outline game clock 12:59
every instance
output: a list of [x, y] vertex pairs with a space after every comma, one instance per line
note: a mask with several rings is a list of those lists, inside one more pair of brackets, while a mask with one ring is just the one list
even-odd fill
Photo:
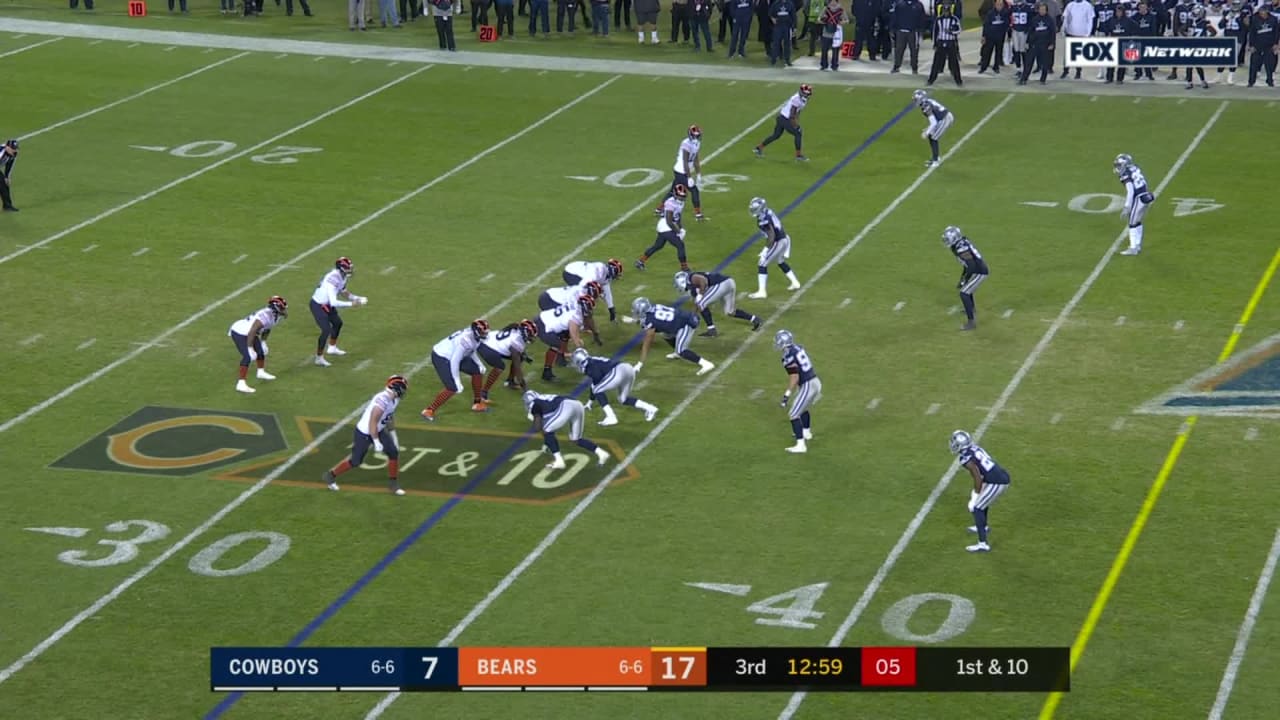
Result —
[[787, 662], [787, 674], [791, 676], [808, 677], [816, 677], [839, 676], [845, 672], [845, 665], [843, 659], [836, 657], [823, 657], [819, 658], [807, 657], [789, 658]]

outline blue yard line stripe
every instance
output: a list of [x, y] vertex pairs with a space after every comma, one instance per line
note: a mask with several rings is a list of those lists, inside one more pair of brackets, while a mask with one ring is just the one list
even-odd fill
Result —
[[[291, 639], [286, 647], [297, 647], [301, 645], [448, 514], [481, 484], [506, 463], [531, 439], [539, 435], [530, 428], [519, 438], [416, 528]], [[877, 130], [778, 213], [780, 218], [786, 217], [883, 136], [913, 109], [914, 105], [908, 105]], [[713, 269], [719, 273], [765, 236], [758, 230]], [[228, 695], [205, 716], [205, 720], [214, 720], [231, 708], [245, 693], [235, 692]], [[643, 340], [644, 332], [633, 337], [611, 357], [618, 360], [627, 355]], [[591, 385], [585, 378], [569, 394], [576, 397]], [[688, 300], [687, 296], [674, 303], [678, 307]]]

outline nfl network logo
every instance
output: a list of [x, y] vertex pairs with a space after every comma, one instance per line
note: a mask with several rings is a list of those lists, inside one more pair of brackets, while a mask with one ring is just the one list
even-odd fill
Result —
[[1067, 45], [1066, 66], [1081, 68], [1117, 68], [1119, 64], [1117, 58], [1117, 54], [1119, 42], [1117, 38], [1074, 38], [1067, 38]]
[[1136, 41], [1125, 41], [1122, 45], [1122, 57], [1126, 63], [1136, 63], [1141, 59], [1142, 51], [1141, 43]]

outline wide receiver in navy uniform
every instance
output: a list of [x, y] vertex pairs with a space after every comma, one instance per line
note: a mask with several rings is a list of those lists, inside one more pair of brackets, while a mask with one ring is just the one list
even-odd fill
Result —
[[1149, 190], [1145, 176], [1135, 163], [1129, 154], [1120, 154], [1115, 159], [1113, 164], [1114, 172], [1125, 188], [1125, 201], [1122, 211], [1127, 220], [1129, 248], [1121, 252], [1120, 255], [1136, 256], [1141, 252], [1144, 232], [1143, 222], [1148, 209], [1155, 199], [1154, 194]]
[[[589, 378], [592, 382], [591, 397], [601, 408], [606, 417], [598, 423], [603, 426], [617, 425], [618, 421], [606, 393], [615, 388], [618, 392], [618, 399], [625, 405], [634, 407], [644, 412], [646, 421], [652, 421], [658, 412], [658, 408], [652, 404], [634, 397], [630, 394], [635, 381], [636, 370], [633, 366], [610, 358], [593, 356], [584, 348], [579, 348], [573, 351], [571, 361], [573, 366]], [[591, 410], [592, 399], [583, 405], [586, 410]]]
[[351, 456], [323, 473], [323, 481], [332, 492], [340, 490], [335, 478], [355, 467], [360, 467], [370, 448], [386, 456], [390, 491], [397, 495], [405, 495], [398, 483], [398, 438], [395, 432], [394, 415], [400, 401], [407, 392], [408, 380], [400, 375], [392, 375], [387, 381], [384, 389], [373, 396], [367, 405], [354, 430]]
[[822, 384], [816, 373], [812, 362], [803, 346], [796, 344], [792, 333], [786, 330], [779, 330], [775, 335], [774, 347], [782, 352], [782, 364], [789, 376], [788, 385], [780, 403], [783, 408], [788, 408], [791, 427], [796, 441], [793, 446], [786, 448], [787, 452], [796, 453], [807, 453], [806, 441], [812, 439], [810, 408], [821, 398]]
[[761, 319], [757, 316], [737, 308], [736, 303], [737, 288], [733, 278], [719, 273], [698, 271], [692, 272], [678, 271], [673, 278], [674, 287], [677, 291], [690, 293], [708, 329], [701, 336], [715, 338], [718, 334], [710, 307], [717, 302], [722, 302], [725, 314], [751, 323], [753, 331], [759, 329], [762, 323]]
[[545, 450], [553, 456], [553, 461], [546, 466], [553, 469], [564, 469], [566, 465], [556, 435], [557, 430], [567, 427], [570, 440], [579, 446], [595, 454], [599, 465], [604, 465], [610, 457], [609, 453], [587, 438], [583, 437], [583, 427], [585, 416], [585, 410], [582, 403], [572, 398], [562, 395], [549, 395], [527, 390], [522, 397], [529, 419], [535, 423], [535, 430], [543, 433]]
[[986, 451], [975, 443], [968, 432], [957, 430], [952, 433], [949, 446], [952, 453], [956, 455], [959, 464], [970, 472], [974, 485], [967, 507], [974, 517], [975, 525], [968, 530], [977, 534], [979, 543], [965, 547], [968, 552], [989, 552], [988, 536], [989, 526], [989, 508], [993, 502], [1009, 488], [1010, 476]]
[[927, 127], [922, 131], [921, 138], [928, 141], [931, 152], [931, 159], [925, 162], [926, 167], [936, 166], [941, 163], [939, 143], [940, 139], [954, 122], [954, 116], [947, 108], [937, 101], [930, 98], [925, 90], [918, 89], [913, 92], [913, 100], [928, 122]]
[[661, 305], [655, 305], [646, 298], [641, 297], [634, 300], [632, 306], [632, 313], [646, 332], [642, 345], [640, 361], [634, 365], [635, 372], [641, 371], [653, 338], [658, 333], [662, 333], [667, 342], [673, 347], [675, 351], [665, 356], [669, 359], [681, 358], [701, 366], [696, 375], [702, 375], [714, 369], [715, 365], [688, 348], [699, 322], [698, 317], [687, 310]]
[[968, 331], [976, 329], [976, 312], [973, 294], [989, 274], [989, 269], [980, 253], [958, 227], [948, 225], [942, 236], [944, 245], [950, 249], [963, 268], [961, 277], [957, 285], [967, 320], [962, 330]]

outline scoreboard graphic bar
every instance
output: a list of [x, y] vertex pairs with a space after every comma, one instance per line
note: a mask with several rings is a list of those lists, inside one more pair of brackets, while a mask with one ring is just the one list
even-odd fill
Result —
[[459, 691], [478, 692], [619, 692], [715, 690], [729, 691], [798, 691], [985, 692], [1064, 692], [1070, 690], [1069, 648], [862, 647], [858, 648], [795, 647], [435, 647], [338, 648], [220, 647], [210, 650], [211, 689], [216, 692], [298, 691], [385, 692]]

